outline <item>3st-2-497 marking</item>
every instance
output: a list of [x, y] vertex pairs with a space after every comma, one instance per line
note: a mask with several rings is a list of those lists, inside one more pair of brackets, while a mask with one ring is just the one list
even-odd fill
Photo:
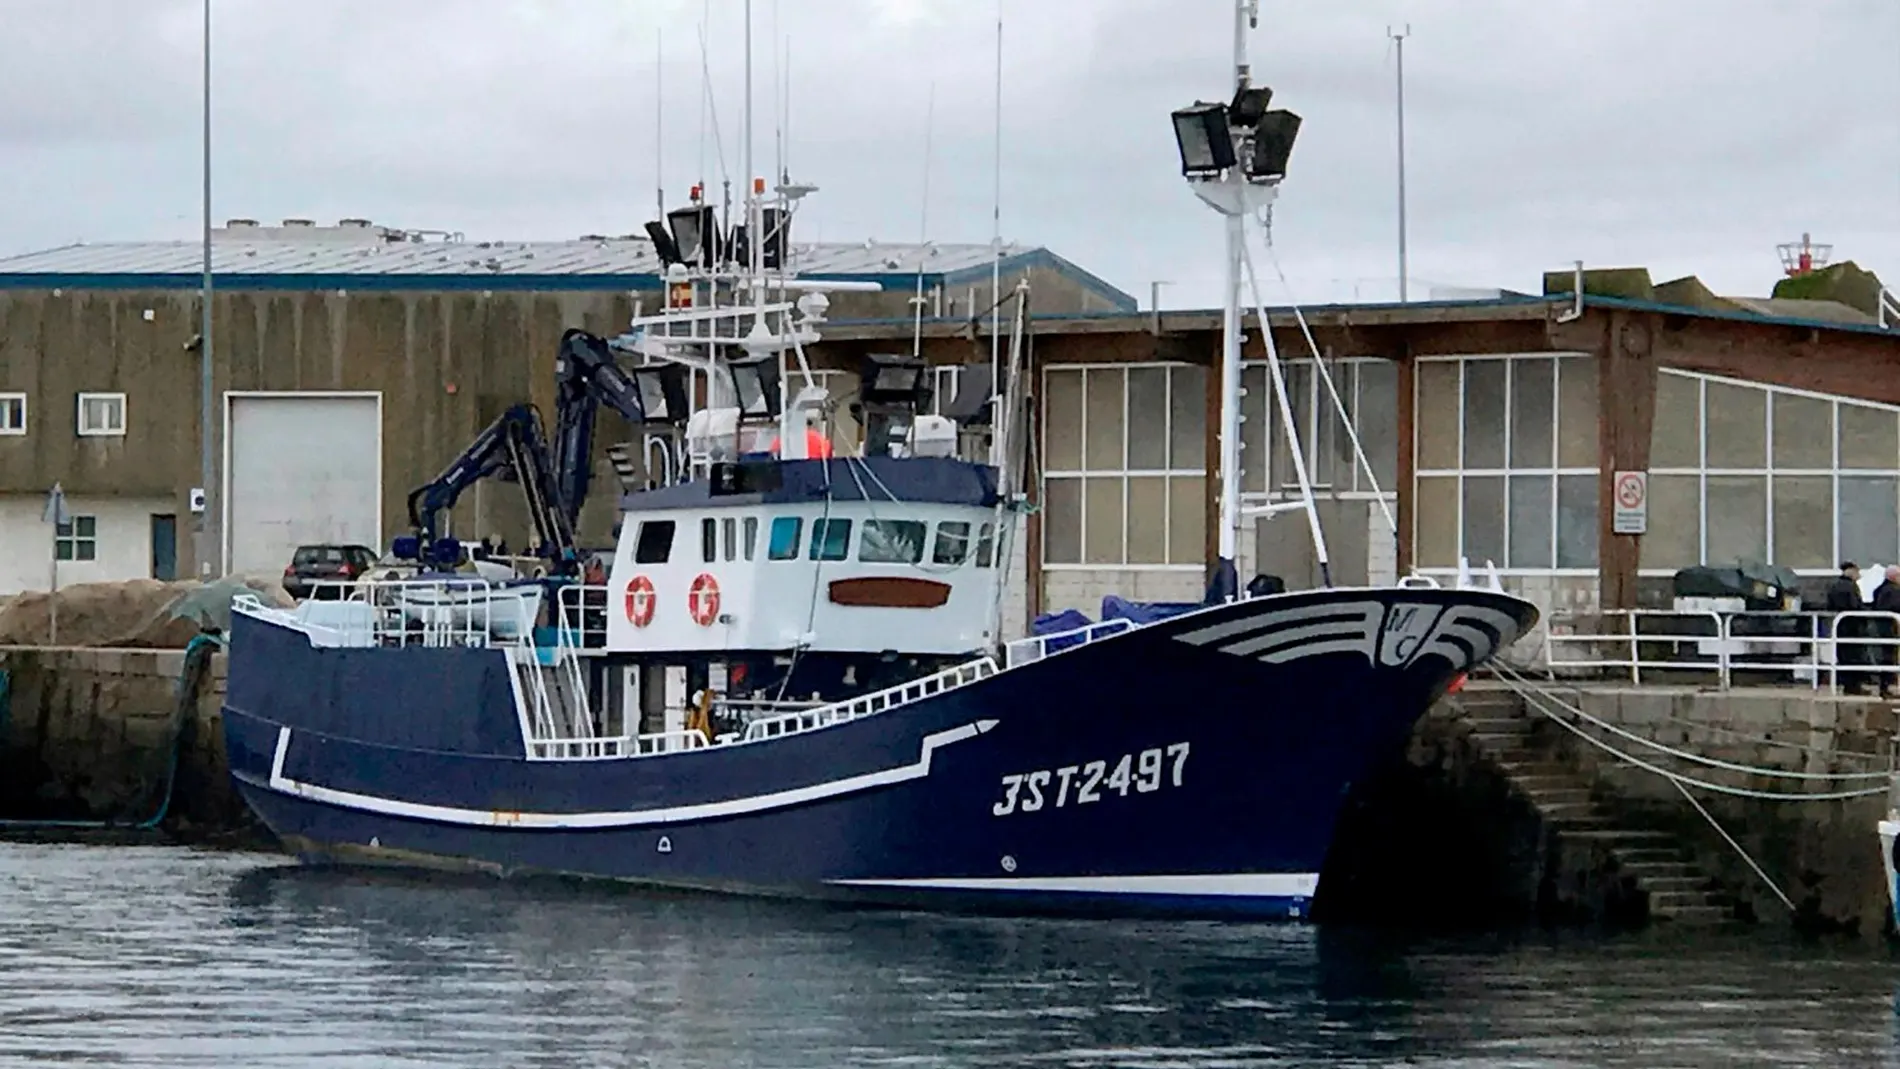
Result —
[[1126, 798], [1131, 789], [1137, 793], [1152, 793], [1166, 786], [1182, 787], [1184, 767], [1191, 745], [1184, 740], [1168, 746], [1123, 755], [1110, 772], [1107, 759], [1001, 777], [1002, 799], [992, 804], [993, 815], [1000, 816], [1099, 802], [1105, 789]]

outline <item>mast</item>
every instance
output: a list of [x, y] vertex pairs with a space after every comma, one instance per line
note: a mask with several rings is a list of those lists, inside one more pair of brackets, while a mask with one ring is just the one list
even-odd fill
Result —
[[[1245, 215], [1238, 211], [1225, 215], [1226, 267], [1223, 314], [1219, 437], [1220, 447], [1220, 483], [1217, 542], [1218, 567], [1216, 588], [1228, 593], [1238, 589], [1237, 550], [1241, 518], [1240, 495], [1240, 423], [1239, 398], [1242, 376], [1241, 360], [1240, 313]], [[1246, 39], [1256, 0], [1235, 0], [1233, 50], [1236, 91], [1247, 88], [1250, 82]]]

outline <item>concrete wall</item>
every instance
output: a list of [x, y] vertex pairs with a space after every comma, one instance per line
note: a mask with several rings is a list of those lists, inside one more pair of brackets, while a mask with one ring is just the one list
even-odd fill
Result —
[[[142, 820], [152, 815], [161, 801], [176, 708], [175, 689], [184, 665], [184, 652], [0, 648], [0, 669], [8, 681], [0, 699], [0, 819]], [[247, 813], [230, 786], [219, 714], [224, 692], [224, 655], [213, 657], [211, 677], [192, 709], [180, 750], [168, 827], [227, 830], [248, 825]]]
[[[170, 513], [174, 503], [168, 498], [139, 499], [92, 496], [68, 496], [67, 509], [71, 517], [92, 517], [94, 560], [65, 560], [57, 563], [59, 585], [152, 577], [152, 515]], [[43, 520], [46, 497], [35, 494], [0, 495], [0, 595], [46, 589], [53, 572], [54, 528]], [[188, 541], [185, 523], [179, 525], [179, 540]], [[180, 553], [188, 552], [189, 546], [181, 546]]]
[[[1560, 688], [1565, 701], [1645, 739], [1699, 755], [1747, 766], [1813, 774], [1854, 773], [1863, 779], [1802, 781], [1732, 772], [1661, 756], [1659, 752], [1599, 731], [1596, 735], [1619, 749], [1680, 774], [1734, 788], [1773, 793], [1825, 793], [1886, 788], [1884, 773], [1896, 726], [1895, 709], [1883, 703], [1790, 689], [1710, 691], [1647, 688]], [[1877, 935], [1887, 927], [1887, 896], [1876, 828], [1887, 807], [1883, 795], [1847, 800], [1813, 801], [1740, 798], [1691, 787], [1698, 799], [1798, 905], [1802, 922]], [[1789, 916], [1786, 907], [1667, 779], [1626, 763], [1551, 723], [1538, 725], [1555, 749], [1591, 773], [1600, 789], [1632, 817], [1677, 832], [1697, 846], [1699, 862], [1751, 905], [1758, 918], [1781, 921]]]

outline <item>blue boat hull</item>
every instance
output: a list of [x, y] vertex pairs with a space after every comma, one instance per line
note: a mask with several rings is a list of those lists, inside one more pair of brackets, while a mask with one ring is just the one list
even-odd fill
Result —
[[1535, 610], [1519, 600], [1473, 591], [1395, 590], [1297, 594], [1214, 607], [1078, 647], [893, 710], [779, 739], [637, 758], [555, 761], [526, 758], [501, 650], [313, 649], [298, 631], [241, 616], [235, 621], [224, 727], [233, 776], [247, 801], [290, 848], [310, 862], [361, 862], [596, 877], [671, 887], [945, 909], [1293, 917], [1307, 914], [1346, 792], [1377, 760], [1400, 749], [1417, 719], [1454, 679], [1532, 625]]

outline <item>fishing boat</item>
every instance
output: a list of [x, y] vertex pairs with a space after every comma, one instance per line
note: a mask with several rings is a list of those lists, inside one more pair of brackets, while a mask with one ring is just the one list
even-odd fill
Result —
[[[1426, 583], [1253, 595], [1235, 588], [1238, 465], [1223, 465], [1221, 554], [1205, 599], [1011, 639], [1000, 626], [1008, 552], [1021, 514], [1023, 290], [1014, 301], [1009, 349], [986, 369], [987, 445], [971, 460], [971, 429], [925, 411], [920, 360], [869, 356], [861, 369], [861, 444], [833, 440], [834, 402], [807, 365], [832, 293], [848, 284], [798, 276], [784, 238], [807, 188], [756, 182], [732, 228], [698, 201], [648, 230], [668, 267], [668, 304], [611, 341], [569, 331], [561, 373], [678, 450], [665, 480], [625, 492], [605, 583], [581, 583], [557, 566], [543, 581], [542, 627], [496, 629], [365, 599], [347, 629], [247, 599], [234, 606], [223, 722], [231, 770], [240, 794], [289, 849], [310, 863], [379, 864], [602, 878], [660, 887], [940, 909], [1305, 918], [1348, 790], [1403, 744], [1427, 707], [1535, 624], [1534, 606], [1499, 592]], [[560, 418], [554, 450], [542, 448], [536, 419], [507, 415], [427, 490], [407, 552], [428, 552], [428, 516], [474, 473], [504, 472], [525, 488], [556, 563], [572, 560], [565, 524], [585, 483], [587, 418]], [[1237, 459], [1239, 256], [1230, 256], [1225, 455]]]

